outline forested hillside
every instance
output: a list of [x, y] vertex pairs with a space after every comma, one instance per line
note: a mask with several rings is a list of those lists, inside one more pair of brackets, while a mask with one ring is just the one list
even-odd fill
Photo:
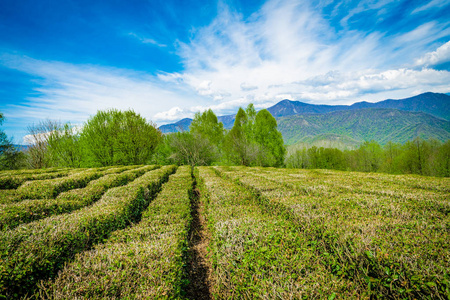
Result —
[[278, 127], [283, 136], [285, 143], [289, 145], [300, 142], [304, 142], [320, 135], [333, 134], [341, 136], [343, 140], [350, 138], [359, 142], [374, 140], [381, 144], [385, 144], [390, 141], [399, 143], [403, 143], [416, 137], [420, 137], [425, 139], [432, 138], [442, 141], [450, 140], [450, 122], [421, 112], [410, 112], [393, 109], [363, 109], [333, 112], [325, 114], [302, 114], [289, 116], [278, 119]]

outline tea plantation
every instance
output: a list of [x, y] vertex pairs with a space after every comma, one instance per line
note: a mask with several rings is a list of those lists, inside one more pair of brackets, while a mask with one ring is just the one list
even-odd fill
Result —
[[[251, 167], [230, 167], [144, 166], [140, 165], [81, 169], [57, 169], [6, 171], [0, 173], [0, 298], [11, 299], [306, 299], [314, 298], [327, 299], [450, 299], [450, 179], [409, 175], [393, 175], [323, 170], [304, 170]], [[196, 236], [201, 236], [203, 250], [193, 251]], [[197, 291], [199, 285], [206, 287]]]

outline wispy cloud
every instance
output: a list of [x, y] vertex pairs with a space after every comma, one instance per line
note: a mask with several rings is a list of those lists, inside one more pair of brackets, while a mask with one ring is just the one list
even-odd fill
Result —
[[165, 44], [160, 43], [153, 39], [152, 38], [144, 37], [132, 32], [131, 31], [128, 35], [137, 39], [143, 43], [145, 44], [149, 44], [154, 45], [160, 47], [167, 47], [167, 45]]
[[[134, 109], [145, 117], [154, 121], [154, 114], [169, 109], [175, 105], [183, 106], [188, 97], [195, 101], [202, 103], [202, 99], [194, 93], [182, 86], [168, 85], [152, 76], [129, 70], [91, 65], [77, 65], [60, 62], [49, 62], [18, 55], [5, 54], [0, 56], [0, 64], [7, 67], [28, 73], [38, 78], [38, 85], [33, 96], [28, 97], [24, 102], [8, 106], [5, 111], [12, 118], [26, 118], [31, 122], [48, 118], [76, 122], [82, 122], [99, 110], [111, 108], [126, 109]], [[166, 121], [160, 118], [161, 122]]]
[[432, 0], [430, 1], [424, 5], [417, 8], [412, 11], [412, 15], [413, 14], [420, 12], [426, 11], [433, 8], [440, 8], [445, 6], [450, 5], [450, 0]]
[[[407, 23], [418, 25], [399, 30], [385, 32], [375, 25], [369, 29], [355, 29], [352, 22], [370, 12], [382, 20], [391, 16], [389, 10], [406, 1], [360, 1], [354, 5], [347, 1], [323, 1], [269, 0], [257, 11], [247, 17], [220, 1], [217, 17], [205, 27], [192, 28], [190, 40], [176, 41], [177, 55], [183, 66], [181, 71], [169, 73], [161, 71], [156, 75], [96, 65], [82, 65], [38, 60], [24, 56], [7, 54], [0, 57], [1, 65], [33, 75], [39, 80], [34, 92], [39, 93], [7, 108], [20, 113], [20, 117], [37, 119], [52, 118], [81, 122], [98, 110], [113, 107], [121, 109], [133, 108], [159, 125], [186, 117], [192, 117], [195, 112], [211, 108], [219, 115], [232, 113], [251, 102], [258, 108], [266, 107], [284, 99], [299, 100], [327, 104], [349, 104], [360, 100], [377, 101], [387, 98], [400, 98], [427, 91], [450, 92], [450, 71], [435, 68], [450, 61], [450, 21], [427, 20]], [[170, 53], [165, 44], [159, 43], [154, 37], [159, 35], [142, 36], [134, 31], [125, 34], [144, 43], [158, 47]], [[414, 13], [448, 5], [449, 1], [433, 0], [415, 9]], [[335, 9], [325, 17], [323, 9], [333, 4]], [[333, 23], [330, 18], [341, 18]]]
[[[164, 79], [188, 85], [200, 95], [208, 97], [212, 100], [210, 106], [218, 109], [219, 114], [252, 102], [257, 104], [270, 103], [286, 98], [294, 100], [309, 100], [322, 103], [350, 103], [362, 100], [380, 100], [389, 95], [405, 97], [420, 90], [428, 90], [445, 92], [449, 91], [448, 81], [450, 72], [446, 71], [437, 71], [429, 68], [417, 69], [416, 61], [434, 41], [450, 35], [448, 24], [440, 24], [433, 22], [421, 24], [409, 31], [391, 35], [381, 32], [361, 32], [354, 30], [343, 30], [338, 33], [317, 9], [304, 2], [279, 0], [266, 2], [262, 9], [247, 19], [227, 6], [223, 6], [218, 16], [210, 25], [198, 30], [189, 43], [182, 43], [179, 52], [185, 64], [185, 71], [177, 74], [170, 74]], [[343, 22], [363, 11], [381, 8], [391, 1], [363, 1], [344, 18]], [[426, 56], [428, 60], [446, 60], [447, 47], [443, 46], [434, 53]], [[421, 63], [426, 67], [432, 64]]]

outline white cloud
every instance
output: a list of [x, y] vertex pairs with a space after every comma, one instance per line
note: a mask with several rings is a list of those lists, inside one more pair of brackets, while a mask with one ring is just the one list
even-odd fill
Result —
[[[208, 26], [192, 29], [192, 37], [190, 41], [178, 43], [178, 53], [185, 69], [176, 73], [160, 73], [155, 76], [127, 70], [91, 65], [76, 65], [59, 62], [47, 62], [16, 55], [0, 55], [0, 64], [38, 77], [40, 87], [34, 90], [40, 94], [28, 98], [10, 109], [21, 114], [16, 117], [40, 119], [49, 118], [82, 122], [98, 110], [114, 107], [120, 109], [132, 108], [160, 125], [193, 116], [195, 112], [211, 108], [219, 115], [235, 113], [238, 107], [254, 103], [257, 108], [265, 108], [285, 98], [323, 104], [349, 104], [361, 100], [378, 101], [388, 98], [404, 98], [420, 91], [450, 92], [448, 71], [437, 71], [431, 67], [449, 61], [449, 42], [436, 49], [429, 49], [437, 41], [450, 36], [450, 24], [440, 24], [434, 21], [419, 25], [408, 32], [400, 33], [392, 36], [379, 31], [365, 32], [344, 28], [337, 31], [322, 14], [322, 8], [331, 2], [321, 1], [319, 8], [309, 5], [307, 1], [287, 0], [268, 0], [261, 9], [246, 19], [240, 14], [224, 5], [220, 7], [218, 16]], [[362, 2], [344, 18], [343, 23], [364, 11], [385, 8], [389, 1], [368, 1]], [[142, 42], [162, 47], [156, 40], [132, 33], [128, 34]], [[425, 5], [439, 5], [445, 2], [432, 1]], [[342, 0], [342, 6], [349, 5]]]
[[[446, 25], [433, 22], [421, 24], [410, 31], [389, 37], [381, 32], [364, 33], [353, 30], [343, 30], [339, 33], [322, 17], [321, 12], [312, 8], [308, 3], [290, 0], [275, 0], [266, 2], [262, 9], [247, 19], [227, 7], [223, 7], [218, 16], [210, 25], [196, 31], [190, 43], [181, 44], [179, 53], [185, 64], [185, 70], [175, 75], [167, 75], [165, 79], [188, 85], [200, 95], [211, 97], [217, 102], [208, 106], [216, 108], [219, 115], [250, 102], [260, 105], [287, 98], [294, 100], [311, 100], [325, 104], [342, 103], [350, 103], [371, 98], [382, 101], [389, 94], [407, 97], [413, 88], [426, 90], [447, 89], [448, 72], [441, 72], [428, 69], [420, 70], [409, 69], [414, 65], [414, 59], [421, 56], [432, 42], [450, 34]], [[363, 1], [354, 11], [350, 12], [347, 19], [363, 11], [382, 8], [391, 1]]]
[[170, 85], [156, 77], [128, 70], [90, 65], [76, 65], [59, 62], [50, 62], [38, 60], [23, 56], [5, 54], [0, 56], [0, 64], [10, 68], [25, 72], [38, 78], [39, 86], [35, 88], [37, 95], [28, 97], [24, 102], [9, 106], [4, 111], [12, 118], [26, 118], [30, 123], [47, 118], [81, 123], [99, 110], [114, 108], [125, 110], [133, 109], [144, 117], [154, 121], [162, 121], [153, 117], [160, 112], [176, 106], [184, 106], [187, 99], [199, 103], [207, 103], [204, 99], [185, 87]]
[[167, 45], [160, 43], [155, 40], [151, 38], [144, 37], [132, 32], [128, 33], [128, 35], [137, 39], [143, 43], [145, 44], [149, 44], [157, 46], [163, 48], [163, 47], [167, 47]]
[[252, 85], [245, 82], [241, 83], [240, 87], [242, 91], [250, 91], [258, 89], [259, 88], [255, 85]]
[[189, 117], [192, 115], [192, 111], [180, 108], [181, 107], [174, 107], [166, 111], [160, 112], [154, 115], [154, 118], [159, 120], [168, 121], [177, 121], [181, 119]]
[[449, 41], [432, 52], [427, 53], [422, 57], [416, 60], [416, 65], [419, 66], [433, 66], [448, 62], [450, 62], [450, 41]]
[[358, 1], [358, 6], [350, 10], [348, 14], [340, 21], [341, 25], [345, 27], [348, 23], [349, 19], [358, 14], [369, 10], [377, 10], [379, 15], [383, 15], [381, 14], [388, 12], [382, 8], [384, 7], [384, 6], [391, 3], [396, 1], [389, 0], [375, 1], [367, 0], [363, 0], [365, 1]]
[[431, 0], [433, 1], [429, 1], [428, 3], [413, 10], [411, 14], [414, 14], [420, 12], [426, 11], [433, 8], [440, 8], [450, 4], [450, 0]]

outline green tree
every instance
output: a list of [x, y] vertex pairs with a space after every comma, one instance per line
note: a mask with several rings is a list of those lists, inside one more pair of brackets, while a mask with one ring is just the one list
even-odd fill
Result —
[[305, 148], [297, 149], [286, 158], [286, 166], [289, 168], [300, 168], [305, 169], [309, 167], [309, 158], [307, 154], [307, 149], [304, 147]]
[[196, 113], [192, 122], [190, 126], [190, 132], [195, 135], [199, 135], [209, 140], [210, 142], [218, 147], [220, 146], [223, 140], [224, 134], [223, 123], [219, 122], [217, 117], [210, 108], [202, 113]]
[[367, 172], [377, 172], [381, 165], [382, 155], [382, 148], [377, 142], [372, 140], [373, 141], [367, 141], [362, 144], [359, 149], [356, 150], [357, 170]]
[[[0, 170], [11, 169], [16, 169], [23, 167], [24, 163], [25, 155], [20, 151], [18, 151], [8, 138], [6, 134], [3, 130], [0, 130]], [[4, 115], [0, 111], [0, 125], [2, 125], [4, 120]]]
[[70, 167], [80, 167], [82, 164], [82, 160], [83, 156], [82, 154], [81, 145], [79, 141], [79, 135], [76, 131], [76, 128], [67, 123], [51, 132], [48, 138], [48, 150], [50, 154], [53, 166]]
[[286, 151], [282, 135], [277, 129], [277, 124], [276, 120], [267, 109], [263, 109], [256, 114], [253, 132], [256, 143], [260, 146], [261, 151], [259, 153], [259, 163], [263, 166], [275, 166], [279, 167], [283, 165]]
[[248, 157], [249, 147], [250, 141], [248, 140], [246, 130], [249, 127], [247, 126], [248, 118], [246, 112], [240, 107], [236, 115], [234, 124], [232, 128], [226, 136], [225, 141], [225, 147], [227, 154], [228, 158], [232, 163], [242, 165], [249, 165], [249, 161]]
[[213, 145], [211, 144], [209, 140], [199, 135], [188, 132], [178, 132], [170, 134], [165, 137], [165, 142], [166, 146], [160, 148], [159, 151], [164, 151], [166, 155], [168, 154], [167, 158], [170, 163], [174, 163], [180, 165], [190, 165], [192, 166], [209, 165], [213, 162], [216, 156]]
[[450, 177], [450, 140], [448, 140], [443, 144], [441, 145], [437, 151], [436, 158], [436, 174], [437, 176], [441, 176]]
[[[210, 144], [207, 148], [211, 150], [211, 153], [213, 160], [219, 160], [221, 155], [221, 151], [224, 137], [223, 123], [219, 122], [218, 121], [217, 117], [211, 109], [209, 109], [202, 113], [196, 113], [192, 122], [190, 126], [190, 133], [195, 137], [202, 140], [202, 143], [206, 142]], [[210, 157], [206, 160], [209, 161]]]
[[233, 127], [228, 133], [225, 138], [225, 147], [228, 158], [231, 163], [249, 166], [249, 165], [272, 166], [281, 166], [284, 162], [284, 156], [286, 151], [281, 133], [277, 129], [277, 124], [275, 119], [266, 109], [256, 113], [253, 104], [249, 104], [246, 110], [239, 108]]
[[426, 143], [421, 138], [417, 137], [412, 141], [409, 141], [404, 144], [404, 149], [402, 155], [402, 160], [404, 173], [419, 174], [423, 174], [425, 166], [425, 161], [428, 151]]
[[80, 141], [85, 149], [88, 161], [88, 165], [96, 166], [143, 164], [149, 161], [154, 151], [162, 138], [162, 134], [152, 123], [148, 123], [143, 117], [131, 110], [125, 111], [121, 111], [114, 109], [103, 111], [99, 111], [87, 121], [82, 130], [80, 137]]
[[401, 171], [400, 164], [401, 144], [394, 143], [390, 141], [384, 146], [383, 151], [383, 160], [382, 164], [380, 168], [381, 171], [389, 173], [400, 173]]

